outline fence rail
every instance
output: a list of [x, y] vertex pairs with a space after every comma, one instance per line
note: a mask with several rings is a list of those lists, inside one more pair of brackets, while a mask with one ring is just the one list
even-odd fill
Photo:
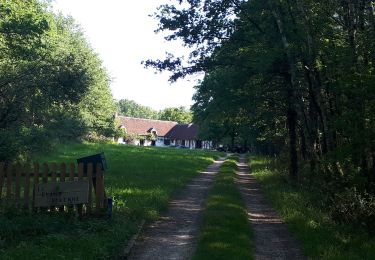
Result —
[[[67, 164], [63, 163], [59, 165], [55, 163], [49, 164], [45, 163], [41, 165], [37, 162], [32, 167], [29, 165], [22, 165], [18, 164], [14, 165], [0, 162], [0, 200], [1, 204], [22, 206], [26, 210], [46, 210], [43, 208], [34, 208], [35, 188], [39, 183], [52, 183], [71, 182], [88, 181], [89, 186], [88, 197], [88, 202], [80, 205], [76, 205], [75, 209], [79, 214], [90, 213], [94, 211], [100, 212], [105, 206], [105, 191], [103, 173], [101, 164], [97, 164], [94, 172], [94, 164], [87, 164], [87, 171], [84, 171], [84, 166], [81, 162], [77, 168], [75, 163]], [[74, 210], [72, 206], [62, 206], [58, 207], [49, 207], [48, 210], [68, 211]]]

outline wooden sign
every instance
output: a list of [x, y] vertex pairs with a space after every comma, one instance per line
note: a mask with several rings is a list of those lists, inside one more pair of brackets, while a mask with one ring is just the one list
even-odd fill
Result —
[[34, 205], [36, 207], [43, 207], [58, 206], [78, 204], [83, 204], [88, 202], [89, 192], [89, 181], [74, 181], [70, 182], [60, 182], [44, 183], [40, 183], [35, 186]]

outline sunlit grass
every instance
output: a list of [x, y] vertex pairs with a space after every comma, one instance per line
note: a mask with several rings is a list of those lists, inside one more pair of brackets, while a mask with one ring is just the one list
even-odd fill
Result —
[[360, 228], [336, 224], [330, 218], [327, 211], [316, 206], [322, 195], [311, 191], [316, 189], [310, 189], [293, 185], [286, 181], [285, 177], [270, 166], [270, 161], [264, 158], [254, 157], [250, 157], [250, 163], [252, 172], [255, 177], [261, 184], [268, 200], [272, 203], [288, 225], [290, 230], [300, 241], [307, 256], [314, 259], [374, 259], [375, 253], [375, 237], [370, 236]]
[[205, 212], [204, 212], [198, 244], [194, 259], [253, 259], [253, 253], [252, 234], [248, 220], [244, 203], [238, 190], [234, 182], [235, 178], [236, 165], [233, 159], [225, 162], [215, 179], [215, 183], [210, 192]]
[[113, 258], [119, 255], [129, 239], [136, 231], [138, 226], [142, 219], [150, 221], [158, 218], [160, 212], [166, 209], [172, 194], [176, 192], [211, 163], [218, 153], [202, 151], [162, 148], [154, 148], [127, 146], [114, 144], [87, 144], [69, 144], [61, 145], [51, 153], [36, 156], [35, 161], [42, 162], [75, 162], [77, 158], [101, 152], [105, 153], [108, 169], [105, 173], [105, 184], [107, 195], [114, 198], [114, 214], [112, 220], [99, 219], [77, 220], [72, 215], [64, 216], [60, 214], [48, 215], [21, 215], [16, 212], [10, 212], [6, 215], [0, 215], [0, 259], [98, 259]]

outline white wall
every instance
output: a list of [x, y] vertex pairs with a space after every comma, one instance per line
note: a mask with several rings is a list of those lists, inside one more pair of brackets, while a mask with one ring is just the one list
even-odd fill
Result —
[[157, 137], [156, 144], [157, 147], [165, 147], [166, 145], [164, 143], [164, 137]]

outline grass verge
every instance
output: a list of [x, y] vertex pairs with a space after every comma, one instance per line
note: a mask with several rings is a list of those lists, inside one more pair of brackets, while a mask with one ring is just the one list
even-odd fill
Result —
[[194, 258], [195, 260], [202, 259], [253, 259], [254, 246], [253, 246], [251, 229], [248, 220], [245, 206], [240, 193], [237, 188], [235, 182], [235, 178], [236, 166], [234, 158], [229, 158], [222, 166], [219, 173], [215, 178], [215, 182], [210, 192], [206, 209], [203, 215], [197, 249]]
[[304, 251], [309, 258], [316, 259], [374, 259], [375, 253], [375, 238], [368, 235], [368, 233], [356, 227], [338, 224], [332, 221], [326, 211], [316, 206], [317, 202], [321, 198], [321, 194], [317, 194], [316, 189], [310, 189], [306, 187], [296, 186], [290, 184], [283, 175], [271, 167], [270, 161], [264, 158], [256, 157], [250, 157], [250, 162], [253, 175], [261, 184], [267, 198], [277, 210], [288, 225], [290, 230], [302, 244]]
[[220, 154], [206, 151], [147, 147], [139, 147], [111, 144], [70, 144], [60, 145], [53, 153], [37, 155], [35, 160], [41, 162], [73, 162], [80, 157], [104, 151], [109, 169], [105, 173], [105, 184], [107, 195], [114, 198], [114, 214], [112, 220], [94, 219], [76, 220], [72, 215], [52, 214], [43, 214], [27, 215], [16, 212], [0, 213], [0, 259], [112, 259], [119, 255], [121, 248], [125, 247], [126, 243], [137, 230], [138, 226], [142, 219], [150, 221], [158, 218], [160, 212], [166, 209], [171, 196], [211, 163]]

